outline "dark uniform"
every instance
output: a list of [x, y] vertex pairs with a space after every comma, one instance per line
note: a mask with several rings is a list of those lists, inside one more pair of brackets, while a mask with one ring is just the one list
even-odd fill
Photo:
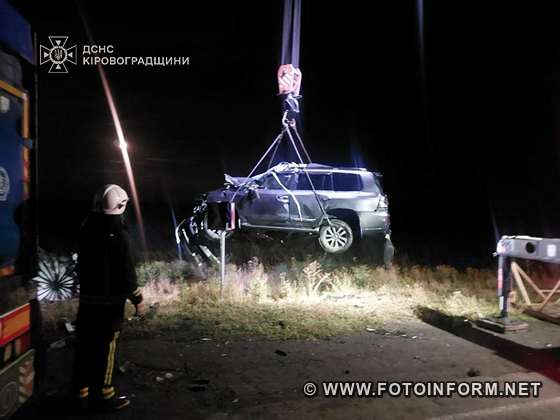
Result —
[[115, 396], [113, 381], [116, 347], [124, 316], [125, 303], [127, 298], [135, 305], [142, 301], [142, 294], [138, 287], [128, 234], [121, 215], [109, 215], [92, 212], [83, 224], [78, 237], [78, 265], [77, 272], [80, 285], [80, 297], [77, 321], [77, 346], [74, 365], [74, 386], [80, 398], [84, 401], [88, 396], [90, 402], [110, 402]]

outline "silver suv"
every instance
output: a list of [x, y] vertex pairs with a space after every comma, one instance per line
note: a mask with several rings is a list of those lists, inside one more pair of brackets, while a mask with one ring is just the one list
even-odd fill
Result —
[[219, 240], [219, 232], [208, 228], [208, 203], [236, 202], [236, 225], [240, 230], [265, 232], [276, 231], [317, 235], [319, 243], [326, 252], [338, 255], [349, 250], [357, 242], [369, 239], [370, 249], [374, 246], [377, 255], [387, 264], [391, 261], [394, 251], [390, 237], [390, 221], [387, 196], [383, 192], [380, 180], [381, 175], [362, 168], [347, 168], [316, 164], [307, 164], [281, 163], [258, 175], [248, 178], [232, 177], [226, 174], [224, 187], [207, 193], [196, 205], [193, 217], [189, 221], [191, 234], [212, 242]]

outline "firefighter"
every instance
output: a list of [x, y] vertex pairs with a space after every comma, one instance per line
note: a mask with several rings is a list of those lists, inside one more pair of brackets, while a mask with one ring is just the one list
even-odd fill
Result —
[[77, 345], [74, 363], [74, 386], [80, 407], [94, 410], [109, 411], [118, 410], [130, 406], [130, 400], [125, 396], [118, 396], [113, 385], [113, 376], [116, 348], [124, 316], [126, 298], [135, 306], [137, 315], [143, 315], [142, 294], [138, 287], [128, 234], [123, 217], [129, 199], [126, 191], [117, 185], [112, 184], [105, 186], [95, 194], [92, 212], [87, 217], [80, 230], [78, 238], [78, 260], [77, 273], [80, 286], [80, 295], [77, 322]]

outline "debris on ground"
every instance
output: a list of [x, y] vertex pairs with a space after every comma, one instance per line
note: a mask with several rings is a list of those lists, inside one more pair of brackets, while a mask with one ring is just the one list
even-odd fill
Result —
[[49, 347], [52, 349], [60, 349], [65, 347], [66, 345], [66, 339], [62, 338], [64, 339], [60, 339], [52, 343], [51, 343]]
[[407, 333], [398, 329], [392, 330], [388, 330], [381, 328], [366, 327], [365, 331], [378, 335], [389, 336], [406, 338], [413, 339], [417, 339], [418, 337], [417, 335], [411, 336]]
[[275, 352], [277, 355], [282, 356], [287, 356], [287, 353], [285, 351], [277, 349]]
[[74, 325], [71, 321], [66, 320], [64, 323], [65, 328], [68, 333], [73, 333], [77, 330], [76, 329]]
[[189, 389], [190, 391], [197, 392], [206, 391], [208, 385], [210, 381], [207, 379], [196, 379], [190, 384]]
[[467, 371], [467, 375], [470, 377], [476, 377], [481, 375], [480, 370], [479, 370], [475, 368], [471, 368]]
[[146, 314], [144, 317], [146, 319], [151, 319], [155, 317], [156, 316], [160, 306], [160, 302], [156, 302], [151, 305], [150, 305]]
[[119, 371], [124, 374], [125, 373], [126, 373], [128, 369], [131, 365], [131, 362], [127, 360], [119, 366]]

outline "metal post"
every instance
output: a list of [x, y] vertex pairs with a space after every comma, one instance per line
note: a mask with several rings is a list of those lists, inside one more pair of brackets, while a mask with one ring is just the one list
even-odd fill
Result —
[[521, 331], [528, 328], [527, 323], [514, 319], [509, 318], [509, 300], [512, 284], [511, 274], [512, 270], [511, 268], [512, 258], [507, 255], [508, 250], [502, 242], [503, 238], [498, 242], [496, 256], [498, 257], [497, 278], [497, 292], [499, 299], [499, 305], [500, 313], [496, 316], [489, 317], [480, 319], [476, 321], [477, 326], [502, 333], [514, 331]]
[[220, 297], [223, 298], [223, 287], [225, 282], [226, 270], [226, 236], [227, 232], [225, 229], [220, 232]]
[[511, 259], [501, 254], [500, 253], [498, 261], [498, 291], [500, 307], [500, 318], [508, 318], [509, 302], [509, 296], [511, 288], [511, 284], [510, 269]]

